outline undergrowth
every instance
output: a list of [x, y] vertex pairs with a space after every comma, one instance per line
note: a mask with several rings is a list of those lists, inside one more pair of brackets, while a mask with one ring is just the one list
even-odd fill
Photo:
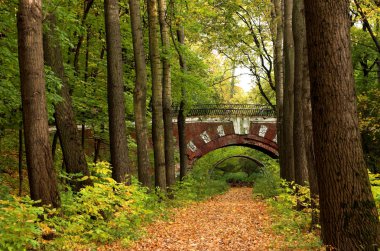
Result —
[[[284, 236], [285, 240], [281, 244], [284, 249], [318, 250], [323, 246], [318, 234], [318, 229], [311, 230], [311, 217], [310, 200], [308, 196], [310, 190], [306, 187], [302, 187], [298, 186], [298, 198], [296, 195], [296, 187], [294, 184], [290, 184], [282, 180], [279, 175], [279, 167], [277, 162], [272, 161], [268, 161], [264, 172], [258, 173], [255, 174], [255, 183], [253, 191], [254, 197], [264, 198], [270, 206], [273, 228], [276, 233]], [[297, 204], [302, 206], [303, 209], [299, 211], [296, 210]]]
[[155, 219], [167, 217], [168, 207], [180, 206], [192, 201], [202, 200], [219, 193], [226, 191], [228, 186], [224, 181], [211, 179], [206, 169], [196, 168], [186, 177], [184, 181], [180, 182], [172, 189], [171, 193], [174, 199], [169, 199], [159, 191], [150, 191], [146, 188], [140, 186], [136, 180], [132, 178], [132, 184], [127, 186], [115, 182], [111, 177], [111, 170], [108, 162], [99, 162], [91, 168], [91, 178], [94, 182], [94, 186], [88, 186], [75, 193], [66, 185], [61, 193], [61, 208], [57, 209], [46, 207], [34, 207], [35, 202], [28, 197], [19, 197], [10, 195], [5, 186], [0, 186], [0, 250], [73, 250], [94, 248], [100, 245], [118, 241], [127, 246], [143, 234], [143, 226]]

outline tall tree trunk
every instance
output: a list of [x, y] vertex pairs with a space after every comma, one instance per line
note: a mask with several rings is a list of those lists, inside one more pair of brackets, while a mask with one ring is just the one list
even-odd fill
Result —
[[284, 94], [284, 83], [283, 76], [284, 78], [283, 53], [283, 21], [282, 0], [272, 0], [274, 7], [273, 17], [272, 15], [274, 26], [273, 32], [274, 40], [274, 71], [276, 87], [276, 98], [277, 128], [277, 143], [279, 148], [280, 160], [280, 169], [285, 171], [285, 148], [283, 144], [283, 128], [282, 130], [283, 122], [283, 116]]
[[314, 141], [320, 201], [322, 236], [324, 243], [339, 250], [377, 250], [380, 236], [378, 215], [371, 190], [370, 184], [361, 146], [355, 97], [353, 72], [350, 46], [349, 19], [348, 13], [349, 7], [349, 0], [305, 0], [308, 50], [312, 101]]
[[294, 181], [295, 176], [294, 169], [294, 154], [293, 131], [294, 105], [294, 46], [292, 26], [292, 18], [293, 0], [284, 0], [284, 58], [285, 62], [284, 67], [284, 103], [282, 132], [283, 132], [282, 138], [283, 142], [282, 145], [285, 149], [283, 158], [284, 162], [284, 166], [281, 170], [281, 177], [289, 181]]
[[[187, 168], [187, 157], [186, 152], [187, 148], [186, 143], [186, 118], [185, 114], [186, 98], [186, 90], [184, 86], [181, 86], [181, 99], [178, 116], [177, 120], [178, 132], [178, 139], [180, 159], [180, 180], [183, 180], [186, 174]], [[186, 73], [187, 69], [187, 66], [185, 58], [181, 50], [178, 50], [180, 66], [183, 73]], [[184, 30], [183, 26], [180, 26], [177, 31], [177, 38], [179, 43], [183, 46], [185, 37]], [[183, 83], [185, 81], [180, 81]]]
[[149, 34], [149, 52], [151, 65], [152, 85], [152, 133], [154, 153], [155, 179], [155, 186], [166, 191], [165, 157], [164, 144], [164, 132], [163, 115], [162, 92], [162, 83], [158, 37], [157, 27], [158, 23], [157, 0], [148, 0], [148, 12]]
[[45, 88], [42, 31], [42, 0], [19, 0], [18, 24], [18, 45], [20, 74], [23, 114], [24, 135], [25, 139], [26, 155], [31, 198], [34, 200], [41, 200], [41, 204], [46, 205], [50, 204], [54, 207], [59, 207], [60, 201], [56, 176], [53, 166], [52, 154], [49, 142], [48, 121]]
[[[299, 112], [297, 110], [302, 110], [303, 133], [302, 133], [304, 142], [303, 146], [305, 150], [307, 171], [310, 191], [311, 205], [312, 211], [311, 215], [312, 219], [311, 227], [314, 228], [319, 223], [318, 202], [318, 188], [317, 177], [315, 167], [315, 162], [313, 141], [312, 120], [312, 113], [310, 95], [310, 85], [309, 70], [307, 50], [305, 17], [304, 4], [304, 0], [297, 0], [294, 5], [293, 20], [298, 22], [292, 27], [294, 28], [295, 52], [297, 60], [303, 61], [301, 66], [300, 62], [295, 62], [296, 66], [295, 72], [302, 71], [302, 79], [295, 80], [295, 96], [296, 94], [295, 103], [299, 102], [299, 108], [295, 108], [295, 112]], [[301, 81], [302, 85], [296, 87], [297, 81]], [[302, 100], [297, 100], [299, 95], [302, 95]], [[297, 88], [300, 88], [302, 93], [299, 94]], [[296, 183], [301, 183], [297, 179], [297, 174], [296, 177]], [[296, 118], [293, 122], [297, 123]], [[299, 164], [295, 163], [295, 167]], [[303, 69], [299, 69], [300, 66]], [[300, 168], [295, 168], [296, 170]], [[302, 55], [298, 54], [302, 53]], [[295, 75], [296, 79], [297, 75]]]
[[21, 196], [22, 194], [23, 176], [22, 164], [23, 156], [23, 135], [22, 126], [19, 130], [19, 134], [18, 136], [19, 140], [18, 159], [18, 163], [19, 181], [19, 190], [18, 195]]
[[230, 100], [234, 97], [235, 91], [235, 75], [236, 67], [236, 63], [234, 60], [232, 63], [232, 75], [230, 85]]
[[[56, 19], [54, 15], [49, 15], [47, 20], [49, 31], [45, 32], [43, 37], [44, 45], [44, 57], [47, 64], [51, 67], [53, 71], [62, 81], [62, 86], [60, 92], [62, 99], [63, 100], [55, 105], [55, 119], [64, 160], [67, 172], [73, 174], [78, 174], [80, 173], [85, 176], [90, 176], [83, 148], [81, 147], [80, 136], [75, 119], [75, 117], [69, 92], [69, 86], [67, 78], [64, 71], [63, 59], [60, 45], [60, 41], [57, 40], [56, 27]], [[77, 191], [84, 186], [91, 184], [91, 180], [87, 178], [87, 180], [80, 182], [73, 181], [72, 183]]]
[[318, 183], [316, 169], [314, 150], [313, 130], [312, 123], [312, 112], [310, 92], [310, 86], [309, 69], [307, 48], [307, 44], [305, 42], [304, 53], [304, 66], [302, 93], [303, 91], [303, 119], [304, 129], [305, 143], [306, 155], [308, 166], [308, 178], [310, 191], [311, 205], [312, 213], [311, 211], [312, 217], [311, 228], [314, 228], [319, 222], [319, 211], [318, 213], [319, 200]]
[[134, 104], [135, 122], [136, 132], [137, 150], [138, 172], [138, 177], [143, 186], [150, 187], [152, 186], [148, 148], [148, 135], [146, 115], [147, 76], [145, 56], [143, 36], [142, 26], [140, 12], [140, 0], [129, 0], [131, 24], [132, 31], [136, 76], [134, 94]]
[[124, 92], [123, 75], [122, 58], [121, 37], [119, 15], [119, 6], [117, 0], [104, 0], [106, 36], [107, 50], [107, 85], [108, 103], [109, 123], [110, 145], [112, 172], [112, 177], [118, 182], [125, 182], [128, 174], [130, 174], [128, 159], [128, 152], [127, 137], [125, 119], [125, 107]]
[[172, 110], [171, 83], [171, 68], [169, 55], [170, 53], [170, 46], [169, 31], [166, 17], [167, 9], [166, 4], [166, 0], [158, 0], [158, 6], [160, 29], [161, 33], [162, 51], [162, 69], [163, 73], [162, 78], [163, 94], [162, 92], [163, 106], [164, 132], [165, 138], [165, 153], [166, 183], [167, 187], [171, 187], [175, 182], [175, 171], [174, 152], [173, 133]]
[[295, 0], [293, 6], [293, 14], [292, 23], [294, 43], [294, 56], [298, 59], [294, 61], [294, 119], [293, 123], [294, 161], [295, 179], [295, 183], [301, 185], [305, 185], [308, 180], [308, 164], [306, 155], [304, 126], [303, 113], [303, 87], [305, 78], [303, 77], [304, 71], [304, 64], [306, 55], [304, 53], [304, 49], [306, 45], [306, 34], [304, 14], [304, 7], [303, 0]]

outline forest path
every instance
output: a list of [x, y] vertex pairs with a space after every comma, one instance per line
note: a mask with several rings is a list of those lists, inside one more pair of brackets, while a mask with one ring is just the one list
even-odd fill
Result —
[[187, 207], [176, 209], [176, 210], [170, 222], [165, 221], [157, 222], [149, 226], [147, 230], [147, 237], [137, 242], [127, 250], [140, 251], [145, 251], [152, 250], [156, 251], [195, 250], [207, 250], [214, 251], [221, 250], [225, 251], [230, 250], [271, 250], [274, 245], [282, 242], [283, 237], [275, 235], [271, 229], [271, 223], [267, 205], [263, 201], [252, 199], [252, 188], [232, 188], [226, 193], [215, 197], [206, 201], [192, 204]]

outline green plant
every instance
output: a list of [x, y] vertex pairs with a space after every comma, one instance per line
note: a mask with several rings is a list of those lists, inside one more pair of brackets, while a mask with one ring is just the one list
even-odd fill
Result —
[[277, 233], [285, 236], [286, 249], [294, 249], [310, 250], [322, 247], [321, 241], [315, 232], [310, 232], [311, 217], [311, 213], [309, 193], [309, 188], [296, 185], [293, 183], [286, 182], [279, 177], [279, 166], [277, 162], [269, 161], [266, 165], [264, 172], [260, 173], [256, 173], [254, 178], [255, 182], [253, 191], [253, 195], [264, 199], [269, 203], [271, 214], [273, 218], [273, 228]]
[[369, 171], [369, 175], [372, 191], [375, 201], [378, 212], [380, 213], [380, 174], [374, 174], [370, 172]]
[[0, 198], [0, 250], [6, 250], [10, 251], [15, 250], [24, 250], [35, 249], [40, 246], [41, 236], [42, 231], [37, 223], [39, 222], [39, 217], [43, 212], [43, 208], [34, 206], [35, 202], [28, 197], [21, 198], [14, 196], [7, 196], [7, 198]]
[[147, 189], [140, 187], [136, 180], [132, 178], [132, 184], [128, 186], [115, 182], [110, 176], [111, 169], [108, 162], [99, 162], [91, 168], [92, 174], [91, 178], [94, 182], [94, 186], [88, 186], [82, 189], [76, 194], [69, 189], [62, 194], [62, 208], [57, 210], [51, 210], [47, 219], [44, 223], [46, 228], [56, 232], [53, 240], [45, 243], [45, 248], [53, 250], [58, 248], [69, 249], [87, 247], [92, 247], [97, 243], [108, 243], [122, 238], [123, 243], [129, 243], [130, 240], [135, 239], [141, 234], [141, 226], [164, 213], [164, 206], [158, 202], [158, 197], [153, 193], [148, 193]]

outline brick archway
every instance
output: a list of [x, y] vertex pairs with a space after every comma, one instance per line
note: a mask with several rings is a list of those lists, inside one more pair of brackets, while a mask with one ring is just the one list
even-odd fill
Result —
[[189, 164], [192, 165], [194, 161], [200, 158], [208, 153], [217, 149], [226, 147], [231, 146], [243, 146], [251, 148], [262, 152], [268, 155], [273, 158], [278, 158], [279, 155], [277, 147], [270, 141], [264, 138], [258, 137], [254, 135], [239, 135], [233, 134], [235, 135], [229, 135], [215, 139], [198, 147], [198, 151], [192, 154], [188, 150], [188, 156]]
[[[188, 159], [190, 166], [197, 159], [214, 150], [225, 147], [232, 146], [246, 146], [260, 151], [274, 158], [278, 158], [279, 155], [277, 141], [276, 122], [272, 120], [254, 120], [247, 118], [235, 118], [227, 120], [214, 120], [186, 121], [186, 131], [187, 153]], [[177, 136], [177, 131], [175, 126], [174, 134]]]

